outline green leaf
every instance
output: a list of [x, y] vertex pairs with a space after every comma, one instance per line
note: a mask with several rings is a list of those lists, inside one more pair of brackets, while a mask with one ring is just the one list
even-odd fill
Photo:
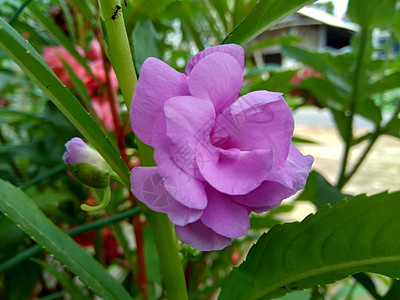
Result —
[[144, 241], [146, 266], [147, 274], [149, 279], [154, 283], [160, 285], [162, 285], [162, 279], [160, 271], [161, 266], [160, 265], [160, 260], [157, 254], [151, 249], [155, 249], [156, 245], [151, 229], [149, 227], [145, 227], [143, 228], [144, 236]]
[[94, 121], [74, 96], [70, 92], [59, 80], [42, 58], [29, 43], [0, 17], [0, 46], [26, 73], [44, 92], [82, 134], [104, 158], [123, 181], [126, 186], [130, 187], [129, 170], [120, 155]]
[[127, 299], [131, 299], [129, 295], [115, 279], [91, 256], [76, 243], [65, 233], [48, 219], [38, 208], [33, 201], [29, 198], [19, 189], [7, 182], [0, 180], [0, 210], [9, 218], [18, 225], [39, 244], [53, 255], [57, 259], [75, 274], [83, 282], [97, 294], [106, 299], [113, 299], [118, 300]]
[[138, 71], [141, 67], [141, 66], [146, 58], [150, 57], [154, 57], [159, 58], [160, 56], [159, 43], [160, 45], [160, 35], [156, 31], [151, 21], [149, 20], [144, 20], [139, 22], [138, 22], [133, 33], [134, 55], [135, 65]]
[[357, 104], [355, 112], [360, 115], [370, 120], [376, 124], [380, 124], [382, 120], [381, 109], [376, 105], [372, 99], [367, 99]]
[[62, 62], [64, 67], [68, 74], [79, 96], [82, 101], [84, 106], [86, 109], [91, 115], [97, 124], [103, 129], [104, 129], [104, 125], [93, 108], [91, 102], [90, 95], [89, 97], [88, 91], [85, 85], [80, 78], [76, 75], [74, 71], [69, 64], [65, 61], [61, 59]]
[[242, 45], [247, 43], [282, 19], [297, 11], [302, 7], [315, 1], [313, 0], [284, 0], [278, 1], [264, 0], [260, 0], [253, 9], [241, 23], [233, 29], [223, 41], [222, 44], [234, 43]]
[[364, 288], [368, 290], [370, 294], [375, 298], [373, 299], [381, 299], [381, 296], [377, 293], [375, 285], [371, 278], [366, 274], [364, 273], [356, 273], [358, 274], [354, 274], [353, 276], [358, 282], [364, 286]]
[[389, 290], [383, 298], [385, 300], [398, 300], [400, 293], [400, 280], [393, 280], [392, 284]]
[[95, 9], [90, 1], [72, 0], [72, 1], [79, 9], [85, 17], [87, 21], [89, 21], [95, 29], [97, 25], [97, 21], [95, 17], [97, 12], [96, 13]]
[[310, 299], [311, 295], [311, 291], [312, 290], [308, 289], [306, 290], [305, 290], [286, 295], [283, 297], [279, 298], [279, 300], [299, 300]]
[[84, 104], [86, 107], [90, 107], [92, 105], [90, 104], [91, 100], [88, 91], [85, 85], [81, 79], [79, 78], [71, 67], [65, 60], [61, 59], [61, 61], [71, 80], [79, 96], [82, 100]]
[[71, 14], [71, 12], [66, 3], [65, 0], [58, 0], [58, 1], [63, 12], [63, 13], [66, 23], [68, 29], [68, 33], [70, 34], [72, 42], [75, 44], [76, 44], [76, 32], [73, 18]]
[[124, 9], [131, 11], [130, 12], [132, 13], [136, 20], [140, 20], [149, 18], [151, 19], [155, 17], [167, 8], [173, 1], [174, 0], [136, 0], [134, 1], [130, 1], [128, 7]]
[[5, 274], [3, 281], [5, 292], [5, 299], [10, 300], [25, 300], [32, 299], [32, 295], [35, 289], [35, 286], [41, 274], [41, 269], [38, 265], [31, 262], [28, 262], [23, 265], [18, 266], [14, 268]]
[[296, 144], [297, 143], [313, 144], [317, 144], [318, 143], [312, 140], [298, 137], [294, 136], [292, 138], [292, 142]]
[[85, 294], [83, 293], [82, 289], [75, 284], [72, 280], [72, 278], [67, 275], [64, 271], [65, 270], [58, 270], [57, 268], [50, 264], [37, 259], [31, 259], [35, 262], [40, 265], [44, 268], [55, 277], [64, 288], [69, 295], [70, 295], [72, 299], [86, 300], [90, 300], [91, 298]]
[[273, 38], [268, 38], [251, 45], [245, 50], [248, 52], [252, 52], [252, 51], [276, 45], [291, 44], [296, 42], [300, 42], [301, 40], [298, 36], [292, 35], [286, 35], [281, 37]]
[[264, 215], [253, 215], [253, 213], [250, 217], [250, 228], [253, 229], [263, 229], [270, 228], [275, 225], [281, 223], [281, 222], [277, 220], [268, 214]]
[[253, 229], [261, 229], [270, 228], [274, 225], [281, 223], [282, 223], [280, 220], [276, 218], [276, 215], [278, 215], [282, 213], [287, 213], [293, 210], [294, 206], [293, 204], [283, 204], [278, 206], [278, 207], [263, 214], [251, 214], [250, 217], [250, 228]]
[[369, 132], [352, 140], [351, 146], [354, 146], [367, 140], [373, 139], [372, 138], [374, 134], [370, 132]]
[[333, 115], [336, 126], [341, 137], [344, 141], [346, 138], [346, 131], [348, 130], [346, 126], [347, 122], [347, 118], [348, 118], [343, 111], [340, 111], [335, 109], [331, 109], [331, 111]]
[[11, 16], [8, 22], [10, 25], [14, 23], [18, 18], [21, 13], [22, 13], [25, 8], [32, 0], [25, 0], [18, 8], [15, 13]]
[[[114, 215], [110, 217], [100, 219], [96, 221], [79, 226], [68, 231], [66, 233], [71, 236], [76, 236], [83, 233], [87, 232], [91, 230], [97, 229], [112, 223], [118, 222], [124, 219], [129, 218], [140, 213], [140, 211], [137, 207], [133, 209], [130, 209], [118, 214]], [[19, 264], [30, 257], [35, 255], [41, 252], [40, 246], [36, 245], [21, 252], [0, 264], [0, 274], [1, 274], [18, 264]]]
[[311, 51], [288, 45], [282, 45], [282, 55], [291, 57], [298, 61], [299, 61], [306, 65], [310, 66], [316, 71], [324, 75], [343, 97], [350, 94], [350, 85], [346, 81], [346, 77], [348, 76], [349, 70], [353, 62], [354, 61], [345, 55], [337, 55], [330, 52], [319, 52]]
[[325, 206], [314, 215], [310, 215], [300, 223], [293, 223], [274, 226], [268, 233], [263, 235], [251, 249], [244, 263], [232, 271], [223, 284], [220, 296], [220, 300], [229, 299], [268, 299], [278, 297], [290, 292], [307, 288], [318, 285], [328, 284], [359, 272], [373, 272], [396, 278], [400, 276], [400, 223], [400, 192], [390, 194], [384, 193], [372, 196], [360, 195], [348, 201], [344, 200], [333, 206]]
[[70, 54], [84, 67], [86, 71], [94, 77], [91, 70], [88, 66], [85, 59], [79, 53], [75, 48], [75, 46], [69, 39], [61, 30], [52, 20], [46, 13], [38, 8], [36, 3], [31, 3], [29, 8], [33, 15], [51, 35], [56, 41], [66, 49], [67, 49]]
[[183, 1], [182, 2], [178, 2], [177, 7], [179, 11], [181, 17], [182, 27], [184, 28], [186, 27], [188, 32], [195, 43], [199, 51], [205, 50], [204, 49], [204, 45], [201, 38], [201, 32], [196, 28], [196, 24], [194, 22], [195, 16], [195, 12], [193, 6], [188, 4], [190, 3]]
[[393, 89], [400, 88], [400, 72], [394, 72], [373, 83], [369, 85], [363, 90], [360, 93], [360, 99], [365, 99], [371, 96], [372, 94], [384, 92]]
[[233, 26], [235, 26], [239, 24], [251, 11], [254, 7], [257, 2], [257, 0], [235, 0], [233, 10], [231, 14], [232, 22]]
[[335, 204], [346, 197], [346, 195], [342, 194], [338, 189], [334, 187], [328, 182], [326, 180], [322, 175], [315, 171], [312, 171], [308, 177], [306, 185], [304, 189], [301, 193], [297, 198], [297, 200], [305, 200], [310, 201], [314, 203], [318, 209], [328, 204]]
[[348, 106], [348, 96], [346, 99], [346, 91], [342, 90], [338, 87], [334, 86], [329, 80], [322, 78], [309, 77], [305, 79], [301, 82], [296, 87], [308, 90], [316, 99], [321, 104], [326, 107], [335, 107], [335, 108], [339, 107], [344, 108]]
[[23, 241], [25, 235], [16, 225], [3, 215], [0, 216], [5, 217], [0, 219], [0, 261], [3, 262], [7, 259], [14, 255], [18, 250], [20, 245]]
[[395, 16], [396, 10], [396, 0], [367, 0], [369, 1], [361, 0], [350, 0], [348, 4], [348, 8], [347, 13], [349, 17], [353, 22], [357, 23], [363, 27], [370, 27], [370, 28], [382, 26], [386, 26], [392, 22]]
[[272, 75], [267, 80], [259, 82], [257, 82], [248, 88], [246, 90], [247, 93], [252, 91], [261, 90], [273, 90], [273, 91], [286, 93], [290, 89], [291, 85], [290, 81], [293, 77], [297, 71], [289, 70], [288, 71], [284, 71], [276, 73]]
[[210, 2], [214, 7], [218, 14], [220, 20], [226, 32], [229, 30], [229, 26], [226, 14], [229, 10], [227, 1], [223, 0], [214, 0]]
[[400, 118], [397, 117], [390, 120], [388, 124], [386, 124], [385, 128], [384, 133], [390, 135], [400, 138]]

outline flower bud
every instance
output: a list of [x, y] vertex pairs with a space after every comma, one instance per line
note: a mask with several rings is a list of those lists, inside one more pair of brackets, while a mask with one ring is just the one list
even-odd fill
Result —
[[65, 144], [66, 150], [62, 157], [67, 168], [77, 179], [91, 187], [96, 188], [104, 188], [109, 186], [111, 177], [112, 170], [100, 154], [91, 148], [79, 138], [75, 137]]

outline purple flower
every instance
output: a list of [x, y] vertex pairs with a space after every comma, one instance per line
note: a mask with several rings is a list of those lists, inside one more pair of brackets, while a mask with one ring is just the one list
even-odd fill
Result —
[[66, 166], [77, 179], [90, 186], [96, 188], [104, 188], [109, 186], [110, 178], [115, 174], [100, 154], [88, 146], [82, 139], [76, 137], [73, 138], [65, 144], [66, 150], [62, 157]]
[[91, 148], [80, 138], [74, 137], [69, 141], [65, 144], [66, 150], [62, 157], [64, 163], [68, 165], [72, 165], [85, 162], [90, 163], [97, 166], [101, 168], [106, 168], [107, 164], [103, 158], [98, 152]]
[[243, 81], [244, 51], [240, 46], [231, 44], [213, 47], [197, 54], [188, 64], [183, 75], [156, 58], [148, 58], [142, 66], [139, 80], [136, 86], [130, 113], [133, 130], [142, 141], [154, 148], [154, 157], [158, 167], [137, 167], [132, 170], [131, 181], [133, 193], [152, 210], [167, 213], [180, 239], [198, 250], [207, 251], [221, 249], [229, 245], [232, 239], [245, 235], [249, 227], [249, 212], [265, 212], [278, 206], [282, 200], [292, 195], [304, 186], [313, 160], [312, 156], [303, 156], [291, 142], [294, 126], [292, 114], [281, 93], [262, 91], [252, 92], [237, 99]]

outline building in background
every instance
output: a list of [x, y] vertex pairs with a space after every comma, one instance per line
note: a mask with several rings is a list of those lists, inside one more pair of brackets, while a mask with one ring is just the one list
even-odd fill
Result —
[[[359, 29], [359, 25], [341, 19], [330, 14], [322, 10], [311, 7], [305, 7], [284, 19], [259, 36], [253, 43], [254, 44], [267, 39], [276, 39], [285, 36], [293, 36], [297, 37], [301, 40], [298, 45], [307, 49], [318, 50], [322, 50], [328, 48], [340, 49], [349, 45], [352, 34]], [[278, 44], [270, 46], [252, 51], [251, 55], [257, 67], [261, 67], [266, 64], [276, 64], [284, 66], [291, 65], [293, 62], [289, 59], [282, 57], [280, 47]]]

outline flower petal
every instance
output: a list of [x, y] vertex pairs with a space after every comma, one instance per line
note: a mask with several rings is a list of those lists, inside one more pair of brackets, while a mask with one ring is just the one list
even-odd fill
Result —
[[132, 191], [139, 200], [148, 206], [152, 210], [160, 212], [167, 213], [170, 219], [174, 224], [183, 226], [184, 225], [194, 222], [200, 218], [202, 214], [202, 210], [192, 209], [181, 204], [174, 199], [173, 194], [175, 187], [173, 186], [168, 186], [168, 190], [165, 186], [164, 178], [160, 176], [156, 167], [136, 167], [132, 169], [131, 176], [131, 187]]
[[267, 149], [274, 150], [275, 163], [278, 165], [283, 165], [288, 155], [294, 128], [294, 121], [290, 109], [280, 93], [261, 91], [257, 91], [245, 95], [241, 97], [221, 114], [217, 117], [216, 124], [211, 139], [213, 144], [225, 149], [232, 148], [238, 148], [242, 150]]
[[203, 224], [210, 228], [218, 234], [231, 238], [237, 238], [246, 234], [250, 226], [249, 217], [249, 210], [245, 207], [233, 201], [231, 197], [216, 190], [210, 186], [207, 186], [206, 190], [208, 198], [208, 204], [202, 215], [201, 220]]
[[218, 52], [210, 54], [202, 59], [196, 64], [188, 77], [188, 82], [190, 93], [197, 98], [209, 99], [213, 102], [217, 115], [236, 100], [243, 82], [243, 70], [235, 58], [228, 54]]
[[130, 112], [130, 116], [133, 130], [140, 140], [147, 144], [151, 145], [154, 123], [159, 113], [161, 112], [165, 102], [172, 97], [184, 95], [189, 95], [187, 84], [187, 79], [185, 75], [176, 71], [165, 63], [155, 58], [147, 58], [141, 67], [140, 78], [136, 85]]
[[108, 165], [101, 155], [95, 150], [90, 147], [80, 138], [74, 137], [65, 144], [66, 150], [62, 157], [64, 163], [72, 165], [82, 163], [89, 163], [103, 169], [109, 169]]
[[267, 174], [272, 168], [274, 161], [272, 150], [262, 149], [258, 149], [251, 151], [242, 151], [238, 149], [232, 149], [226, 150], [219, 148], [214, 148], [214, 152], [202, 150], [202, 156], [197, 156], [198, 164], [202, 164], [200, 171], [206, 181], [212, 186], [219, 191], [231, 195], [241, 195], [246, 194], [258, 187], [262, 182]]
[[176, 232], [180, 240], [194, 248], [201, 251], [210, 251], [223, 249], [231, 244], [231, 239], [218, 234], [211, 229], [207, 227], [200, 221], [196, 221], [196, 222], [188, 224], [185, 226], [175, 226]]
[[189, 75], [196, 64], [205, 57], [213, 53], [223, 53], [231, 55], [232, 57], [236, 59], [240, 66], [243, 71], [244, 67], [244, 50], [241, 46], [234, 44], [226, 44], [224, 45], [220, 45], [213, 47], [209, 48], [198, 53], [190, 60], [186, 67], [185, 72], [186, 75]]
[[[282, 200], [287, 198], [293, 195], [305, 186], [306, 182], [313, 160], [312, 156], [303, 156], [293, 144], [291, 143], [289, 155], [283, 170], [284, 176], [289, 179], [287, 183], [272, 181], [265, 181], [255, 190], [245, 195], [232, 196], [233, 200], [244, 205], [255, 208], [254, 210], [258, 212], [270, 210], [278, 206]], [[262, 208], [261, 210], [256, 208]]]
[[190, 208], [200, 210], [204, 209], [207, 205], [208, 202], [206, 193], [204, 187], [204, 182], [194, 178], [184, 172], [175, 165], [170, 165], [170, 168], [163, 166], [166, 168], [159, 168], [160, 175], [162, 174], [165, 186], [167, 191], [173, 195], [174, 199], [183, 205]]
[[192, 177], [201, 178], [196, 162], [196, 158], [199, 154], [198, 149], [202, 147], [211, 147], [210, 140], [210, 133], [215, 120], [215, 114], [213, 106], [209, 100], [197, 98], [190, 96], [173, 97], [165, 103], [164, 110], [164, 114], [161, 114], [157, 119], [152, 142], [155, 150], [154, 154], [155, 160], [162, 170], [167, 174], [167, 169], [175, 165]]

